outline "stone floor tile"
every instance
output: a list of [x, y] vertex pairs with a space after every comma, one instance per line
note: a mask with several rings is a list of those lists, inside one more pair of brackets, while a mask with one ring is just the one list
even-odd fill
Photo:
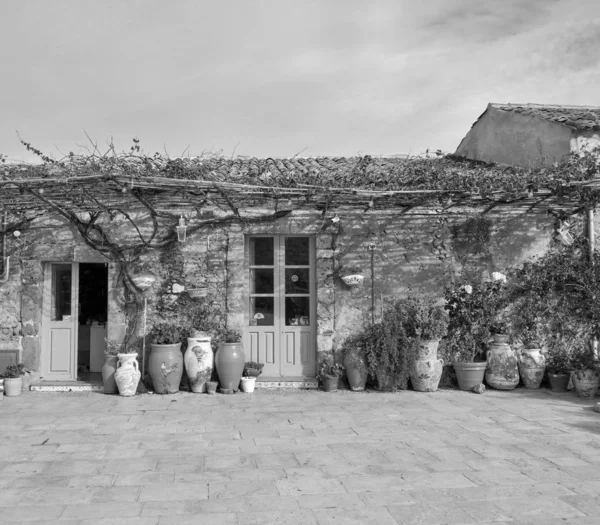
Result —
[[[248, 511], [257, 512], [286, 511], [291, 511], [298, 510], [301, 508], [296, 497], [290, 496], [281, 496], [273, 498], [260, 495], [253, 496], [244, 496], [243, 500]], [[340, 496], [337, 494], [330, 494], [330, 496]]]
[[400, 475], [357, 475], [338, 478], [347, 492], [353, 493], [374, 492], [381, 491], [408, 490], [410, 486], [408, 482]]
[[[145, 517], [123, 518], [100, 518], [79, 520], [77, 525], [158, 525], [159, 516], [154, 517]], [[62, 525], [64, 521], [60, 520], [59, 524]]]
[[600, 502], [596, 494], [592, 495], [563, 496], [559, 499], [588, 516], [596, 516], [600, 520]]
[[476, 484], [481, 485], [529, 485], [538, 481], [523, 474], [518, 470], [504, 469], [492, 469], [490, 470], [483, 470], [468, 472], [463, 472], [464, 476]]
[[441, 505], [430, 504], [398, 505], [389, 505], [386, 508], [390, 515], [395, 519], [398, 524], [407, 525], [476, 525], [477, 521], [473, 518], [464, 510], [457, 505], [452, 503], [446, 503]]
[[0, 514], [0, 524], [13, 525], [23, 522], [40, 521], [46, 520], [47, 523], [56, 522], [63, 513], [65, 507], [60, 505], [41, 506], [20, 507], [2, 507]]
[[133, 486], [161, 484], [162, 485], [168, 485], [174, 483], [174, 474], [167, 472], [146, 471], [148, 472], [121, 473], [114, 475], [114, 486], [117, 487]]
[[252, 469], [256, 469], [256, 463], [254, 457], [251, 455], [238, 455], [212, 456], [207, 456], [204, 460], [204, 470], [230, 470], [245, 469], [247, 468]]
[[523, 520], [531, 518], [563, 518], [585, 517], [585, 513], [582, 512], [575, 507], [558, 498], [539, 498], [535, 499], [529, 498], [525, 499], [521, 498], [509, 499], [511, 500], [499, 499], [494, 501], [494, 504], [500, 508], [502, 512], [507, 514], [519, 524]]
[[253, 457], [259, 469], [267, 469], [275, 467], [288, 468], [294, 468], [300, 466], [294, 454], [290, 453], [272, 453], [270, 454], [254, 454]]
[[[206, 517], [200, 517], [196, 514], [191, 515], [171, 516], [160, 516], [159, 518], [158, 525], [200, 525]], [[209, 515], [210, 522], [209, 520], [210, 525], [239, 525], [238, 519], [236, 513], [213, 513]]]
[[208, 499], [228, 498], [246, 496], [263, 496], [267, 497], [274, 496], [278, 496], [278, 491], [274, 481], [262, 481], [260, 482], [233, 480], [228, 482], [216, 481], [208, 481]]
[[46, 473], [52, 475], [49, 471], [51, 464], [50, 462], [40, 462], [36, 461], [18, 462], [11, 463], [6, 463], [2, 466], [0, 466], [0, 475], [5, 477], [12, 476], [31, 476]]
[[146, 485], [141, 487], [138, 499], [139, 502], [156, 501], [183, 500], [199, 500], [208, 498], [208, 483], [175, 483], [167, 485]]
[[190, 499], [178, 499], [174, 500], [167, 500], [142, 502], [142, 506], [140, 514], [141, 517], [164, 516], [179, 516], [200, 513], [197, 509], [197, 501]]
[[143, 458], [119, 459], [106, 460], [102, 473], [107, 474], [112, 474], [153, 471], [156, 467], [158, 462], [158, 458], [141, 457]]
[[416, 499], [414, 498], [415, 492], [411, 491], [399, 491], [386, 491], [368, 492], [356, 493], [350, 494], [354, 497], [358, 496], [368, 507], [382, 507], [390, 505], [412, 504], [416, 503]]
[[3, 512], [5, 508], [10, 507], [16, 506], [26, 493], [26, 489], [20, 488], [16, 488], [12, 489], [0, 490], [0, 514]]
[[302, 510], [295, 510], [263, 512], [244, 512], [237, 515], [237, 525], [318, 525], [313, 514], [310, 510], [300, 509]]
[[[287, 477], [286, 470], [279, 467], [275, 468], [269, 467], [268, 468], [246, 469], [241, 469], [226, 471], [227, 476], [232, 480], [241, 481], [260, 481], [284, 479]], [[213, 474], [217, 471], [207, 472], [207, 474]]]
[[474, 519], [477, 524], [484, 523], [503, 522], [501, 523], [515, 522], [512, 518], [499, 507], [490, 501], [456, 501], [456, 505], [466, 512], [470, 517]]
[[340, 481], [335, 479], [319, 478], [312, 479], [304, 477], [297, 477], [295, 478], [279, 480], [274, 482], [279, 494], [284, 495], [318, 494], [327, 493], [334, 493], [347, 492], [344, 486]]
[[23, 489], [23, 494], [18, 504], [19, 507], [26, 506], [32, 506], [69, 505], [84, 504], [90, 502], [97, 489], [93, 488], [54, 487], [38, 487], [34, 488]]
[[137, 500], [141, 486], [121, 486], [115, 487], [101, 488], [95, 492], [92, 498], [92, 502], [97, 502], [132, 501], [132, 502]]
[[397, 522], [388, 511], [385, 507], [366, 507], [364, 508], [352, 508], [314, 509], [313, 514], [319, 525], [397, 525], [402, 522]]
[[133, 502], [112, 502], [109, 505], [103, 502], [98, 503], [93, 503], [73, 505], [68, 505], [64, 507], [64, 511], [61, 515], [61, 519], [73, 519], [112, 518], [127, 518], [139, 516], [142, 508], [141, 503]]
[[407, 485], [407, 490], [417, 490], [421, 488], [436, 489], [451, 488], [472, 487], [477, 486], [469, 477], [472, 473], [450, 472], [418, 473], [417, 472], [406, 472], [402, 476]]
[[70, 477], [57, 477], [43, 476], [39, 476], [10, 478], [10, 488], [13, 489], [20, 488], [43, 487], [67, 487]]

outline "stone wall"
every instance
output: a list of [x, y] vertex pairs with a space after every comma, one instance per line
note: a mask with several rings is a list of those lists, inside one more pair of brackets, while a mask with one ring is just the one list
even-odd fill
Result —
[[[379, 316], [385, 297], [403, 295], [411, 288], [441, 299], [445, 282], [459, 275], [471, 275], [501, 271], [508, 266], [546, 249], [552, 233], [552, 218], [543, 210], [531, 212], [520, 208], [499, 207], [486, 214], [484, 221], [472, 219], [479, 210], [454, 207], [441, 217], [435, 210], [421, 208], [408, 211], [339, 209], [324, 216], [317, 210], [299, 210], [277, 221], [257, 223], [245, 222], [213, 227], [190, 233], [186, 243], [177, 246], [180, 267], [175, 273], [170, 266], [176, 262], [161, 259], [161, 251], [152, 251], [143, 256], [134, 269], [153, 271], [160, 280], [148, 294], [148, 330], [168, 311], [160, 306], [178, 301], [182, 290], [206, 285], [214, 313], [231, 328], [243, 328], [246, 282], [245, 235], [302, 234], [316, 236], [317, 330], [317, 350], [322, 353], [338, 348], [346, 337], [360, 326]], [[31, 368], [39, 371], [42, 357], [40, 344], [43, 286], [43, 261], [107, 262], [103, 256], [88, 247], [68, 224], [55, 219], [36, 222], [22, 237], [23, 246], [14, 256], [9, 281], [0, 286], [0, 346], [16, 345], [21, 349], [23, 361]], [[124, 290], [119, 280], [120, 267], [112, 261], [109, 265], [109, 338], [122, 340], [127, 324]], [[360, 266], [365, 277], [362, 286], [350, 288], [341, 281], [335, 270], [348, 265]], [[123, 238], [135, 238], [131, 228], [123, 221], [116, 220], [110, 224], [111, 234]], [[141, 224], [142, 234], [149, 232], [149, 221]], [[239, 210], [245, 216], [260, 213], [255, 210]], [[142, 336], [142, 326], [138, 322], [137, 335]]]

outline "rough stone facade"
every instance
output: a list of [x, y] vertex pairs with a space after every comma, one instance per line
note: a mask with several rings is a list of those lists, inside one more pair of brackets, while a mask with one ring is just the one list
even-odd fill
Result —
[[[315, 209], [297, 210], [282, 219], [266, 222], [236, 222], [193, 232], [179, 247], [183, 258], [183, 270], [180, 276], [170, 275], [161, 261], [160, 250], [150, 251], [143, 256], [136, 269], [152, 271], [161, 279], [148, 295], [148, 328], [161, 320], [157, 312], [158, 300], [175, 301], [178, 290], [206, 286], [216, 311], [227, 316], [228, 325], [242, 330], [248, 270], [245, 258], [245, 237], [249, 235], [302, 234], [316, 237], [317, 353], [338, 349], [346, 337], [359, 327], [379, 317], [384, 297], [405, 294], [410, 288], [441, 298], [445, 282], [459, 274], [501, 271], [508, 266], [546, 249], [553, 232], [552, 218], [543, 210], [533, 211], [515, 207], [497, 207], [477, 223], [484, 234], [476, 239], [469, 229], [477, 210], [454, 206], [441, 215], [431, 208], [416, 208], [407, 212], [396, 210], [336, 209], [325, 214]], [[127, 322], [119, 265], [88, 247], [70, 225], [59, 219], [46, 219], [32, 224], [22, 237], [22, 246], [12, 258], [9, 282], [0, 285], [0, 349], [19, 347], [22, 361], [31, 369], [40, 371], [43, 357], [41, 348], [44, 262], [100, 262], [108, 264], [109, 285], [108, 338], [123, 339]], [[360, 267], [365, 278], [363, 284], [352, 289], [342, 282], [336, 269], [350, 265]], [[125, 220], [116, 220], [106, 226], [112, 229], [112, 235], [126, 240], [133, 237], [132, 229]], [[244, 216], [261, 213], [255, 209], [242, 211]]]

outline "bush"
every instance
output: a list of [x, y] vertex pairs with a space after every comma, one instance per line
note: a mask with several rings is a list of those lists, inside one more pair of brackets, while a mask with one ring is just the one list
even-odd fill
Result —
[[184, 329], [180, 326], [170, 323], [159, 323], [153, 327], [150, 333], [152, 344], [164, 345], [181, 343], [184, 338]]

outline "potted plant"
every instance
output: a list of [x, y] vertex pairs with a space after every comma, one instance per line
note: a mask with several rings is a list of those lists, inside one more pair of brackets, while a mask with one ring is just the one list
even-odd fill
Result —
[[114, 340], [106, 338], [105, 340], [106, 346], [105, 353], [105, 361], [101, 371], [104, 390], [104, 394], [118, 394], [118, 389], [114, 375], [117, 368], [118, 360], [118, 354], [123, 352], [122, 351], [125, 345]]
[[212, 339], [207, 332], [199, 330], [190, 330], [187, 339], [187, 348], [184, 355], [184, 363], [190, 387], [193, 393], [203, 393], [206, 389], [206, 382], [210, 380], [213, 372], [214, 356], [211, 343]]
[[487, 361], [487, 368], [485, 374], [485, 378], [488, 385], [495, 389], [508, 390], [516, 388], [519, 383], [520, 378], [517, 354], [508, 343], [509, 339], [509, 323], [506, 312], [502, 312], [493, 317], [489, 330], [493, 340], [488, 342]]
[[22, 362], [17, 364], [12, 364], [7, 366], [5, 371], [2, 375], [4, 386], [4, 395], [11, 397], [15, 397], [22, 394], [23, 386], [23, 377], [27, 370]]
[[262, 372], [263, 366], [264, 368], [264, 363], [260, 363], [252, 361], [247, 361], [244, 366], [244, 377], [258, 377]]
[[563, 344], [557, 344], [549, 347], [546, 359], [546, 368], [551, 389], [554, 392], [566, 392], [571, 376], [571, 361], [569, 352], [567, 346]]
[[593, 352], [588, 344], [581, 344], [572, 349], [570, 356], [570, 364], [573, 371], [572, 374], [573, 385], [580, 398], [587, 399], [592, 399], [596, 396], [600, 383], [600, 376], [594, 360]]
[[442, 374], [444, 361], [437, 356], [440, 340], [447, 334], [448, 322], [448, 315], [442, 306], [436, 304], [432, 298], [410, 295], [403, 303], [403, 317], [404, 329], [407, 339], [407, 343], [414, 348], [415, 358], [411, 365], [410, 372], [411, 383], [414, 390], [430, 392], [437, 391]]
[[490, 329], [493, 317], [496, 315], [498, 303], [495, 293], [498, 285], [493, 283], [480, 282], [472, 284], [461, 284], [447, 287], [445, 291], [445, 308], [449, 314], [448, 332], [444, 345], [446, 362], [451, 362], [456, 372], [458, 385], [461, 390], [472, 390], [475, 385], [482, 384], [487, 366], [486, 344], [490, 337]]
[[181, 326], [170, 323], [163, 322], [155, 325], [150, 332], [151, 342], [151, 352], [148, 365], [150, 375], [152, 379], [154, 391], [159, 394], [170, 394], [178, 392], [183, 372], [183, 356], [181, 350], [181, 344], [184, 338], [184, 331]]
[[336, 362], [333, 356], [325, 356], [319, 363], [317, 374], [317, 378], [321, 381], [324, 391], [329, 392], [337, 391], [339, 380], [344, 371], [344, 366]]
[[238, 330], [226, 329], [223, 336], [224, 342], [220, 342], [215, 358], [215, 363], [222, 393], [231, 394], [237, 391], [239, 388], [246, 360], [241, 340], [242, 336]]
[[135, 396], [137, 392], [137, 388], [140, 380], [141, 374], [137, 360], [137, 353], [135, 349], [122, 345], [123, 347], [117, 355], [118, 359], [117, 368], [114, 374], [114, 379], [120, 395], [126, 397]]
[[360, 266], [354, 265], [347, 265], [340, 268], [339, 273], [341, 280], [348, 286], [353, 287], [357, 286], [363, 282], [364, 278], [363, 270]]
[[352, 391], [361, 391], [365, 390], [365, 386], [368, 378], [368, 363], [366, 353], [367, 344], [365, 339], [367, 334], [363, 330], [347, 338], [342, 345], [341, 352], [343, 359], [343, 365], [345, 369], [348, 382]]

